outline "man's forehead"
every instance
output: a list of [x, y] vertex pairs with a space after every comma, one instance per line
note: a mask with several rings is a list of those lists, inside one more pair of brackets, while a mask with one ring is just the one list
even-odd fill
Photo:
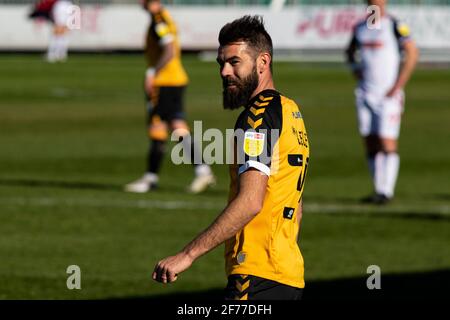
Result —
[[248, 54], [248, 46], [246, 42], [242, 41], [238, 41], [236, 42], [232, 42], [218, 48], [218, 56], [224, 57], [227, 56], [240, 56], [244, 54]]

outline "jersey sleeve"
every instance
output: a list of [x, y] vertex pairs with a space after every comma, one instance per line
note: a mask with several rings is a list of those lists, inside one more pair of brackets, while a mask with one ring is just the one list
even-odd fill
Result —
[[411, 38], [410, 29], [408, 25], [402, 21], [394, 20], [394, 32], [396, 37], [400, 44], [402, 44], [406, 41], [410, 40]]
[[[268, 176], [272, 173], [270, 169], [272, 160], [274, 156], [274, 147], [281, 133], [282, 118], [281, 120], [281, 107], [276, 103], [270, 103], [270, 106], [261, 106], [270, 101], [256, 101], [254, 105], [244, 111], [239, 118], [235, 128], [237, 138], [236, 147], [238, 158], [238, 174], [241, 174], [251, 168], [258, 170]], [[266, 98], [262, 97], [260, 100], [272, 98], [276, 99], [280, 97], [270, 97]]]
[[353, 29], [352, 35], [349, 44], [345, 53], [346, 53], [347, 61], [351, 66], [352, 68], [356, 69], [357, 67], [357, 63], [355, 53], [360, 48], [360, 44], [357, 37], [357, 27], [356, 25]]
[[158, 39], [159, 44], [164, 45], [170, 43], [174, 40], [175, 36], [172, 32], [170, 26], [170, 22], [165, 18], [163, 14], [159, 14], [155, 16], [155, 22], [153, 27], [156, 35]]
[[349, 46], [356, 48], [359, 48], [359, 43], [355, 32], [353, 32], [350, 42]]

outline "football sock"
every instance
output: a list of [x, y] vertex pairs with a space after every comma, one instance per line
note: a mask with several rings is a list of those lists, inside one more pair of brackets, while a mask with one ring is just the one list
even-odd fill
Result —
[[367, 157], [369, 171], [371, 176], [372, 180], [374, 180], [375, 164], [375, 155], [371, 154]]
[[385, 153], [381, 152], [377, 152], [374, 157], [373, 166], [373, 179], [375, 191], [378, 194], [384, 194], [385, 178]]
[[154, 173], [150, 172], [146, 172], [148, 173], [145, 173], [143, 178], [148, 182], [150, 183], [154, 183], [154, 184], [158, 183], [159, 179], [158, 175]]
[[201, 176], [213, 174], [212, 173], [210, 166], [206, 164], [201, 164], [199, 165], [195, 165], [195, 175], [197, 176]]
[[180, 139], [183, 145], [184, 154], [188, 157], [190, 158], [191, 163], [195, 166], [202, 164], [203, 164], [203, 160], [201, 151], [198, 147], [196, 143], [194, 143], [194, 140], [190, 134], [180, 137]]
[[192, 139], [190, 134], [185, 134], [187, 135], [179, 136], [179, 142], [181, 142], [183, 150], [183, 155], [186, 162], [188, 158], [189, 159], [191, 164], [193, 164], [195, 163], [194, 154], [192, 146]]
[[55, 46], [56, 46], [55, 52], [56, 50], [56, 56], [58, 60], [63, 60], [67, 58], [68, 47], [69, 41], [68, 36], [67, 34], [57, 35], [55, 42], [56, 42]]
[[[204, 165], [204, 161], [201, 150], [198, 146], [194, 141], [195, 140], [191, 139], [191, 146], [192, 154], [191, 159], [192, 163], [195, 167], [196, 176], [200, 173], [204, 172], [206, 174], [210, 173], [209, 166], [205, 164]], [[197, 169], [199, 168], [204, 168], [202, 169]], [[209, 172], [205, 172], [208, 171], [209, 169]]]
[[397, 178], [399, 170], [400, 160], [398, 153], [394, 152], [385, 154], [385, 166], [384, 170], [385, 170], [384, 194], [389, 198], [393, 197]]
[[375, 191], [378, 194], [382, 194], [390, 198], [393, 197], [397, 178], [399, 170], [400, 159], [398, 154], [395, 152], [387, 153], [383, 152], [379, 152], [373, 157], [369, 157], [368, 160], [369, 165], [369, 169], [372, 175]]
[[180, 138], [183, 144], [184, 154], [190, 157], [191, 162], [195, 168], [195, 176], [203, 175], [207, 175], [212, 173], [211, 169], [210, 169], [209, 165], [205, 164], [204, 163], [201, 151], [198, 147], [191, 135], [186, 135]]
[[150, 148], [147, 159], [147, 168], [148, 168], [147, 172], [157, 174], [160, 170], [160, 169], [165, 152], [166, 142], [161, 140], [152, 140]]
[[57, 46], [58, 40], [56, 35], [52, 35], [50, 38], [50, 39], [47, 51], [47, 60], [51, 62], [56, 60], [57, 58]]

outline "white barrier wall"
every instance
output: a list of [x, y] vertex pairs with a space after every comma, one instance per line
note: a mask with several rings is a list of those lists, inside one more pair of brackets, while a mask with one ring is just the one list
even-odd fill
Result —
[[[287, 8], [277, 12], [272, 11], [264, 7], [203, 7], [168, 7], [179, 26], [181, 41], [183, 49], [216, 49], [218, 32], [223, 24], [245, 14], [263, 14], [267, 27], [273, 38], [275, 49], [342, 49], [348, 43], [352, 27], [356, 20], [365, 15], [365, 6], [306, 6]], [[148, 15], [137, 5], [120, 5], [100, 6], [86, 5], [81, 8], [81, 29], [71, 32], [71, 48], [82, 49], [141, 49], [149, 19]], [[390, 7], [394, 15], [409, 23], [414, 37], [420, 47], [428, 49], [450, 49], [450, 6], [417, 7], [413, 6]], [[44, 22], [38, 22], [27, 19], [30, 6], [0, 6], [0, 49], [6, 50], [29, 49], [45, 49], [49, 34], [49, 26]]]

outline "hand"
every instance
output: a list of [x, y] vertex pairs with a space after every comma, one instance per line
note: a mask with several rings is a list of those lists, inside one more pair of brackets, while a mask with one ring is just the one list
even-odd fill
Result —
[[401, 88], [396, 85], [395, 85], [386, 93], [386, 97], [391, 98], [397, 94], [397, 93], [400, 89]]
[[158, 262], [156, 266], [152, 275], [153, 280], [164, 283], [170, 283], [176, 281], [178, 274], [184, 271], [190, 267], [193, 263], [193, 259], [189, 255], [184, 252], [181, 252], [176, 255], [168, 257]]

